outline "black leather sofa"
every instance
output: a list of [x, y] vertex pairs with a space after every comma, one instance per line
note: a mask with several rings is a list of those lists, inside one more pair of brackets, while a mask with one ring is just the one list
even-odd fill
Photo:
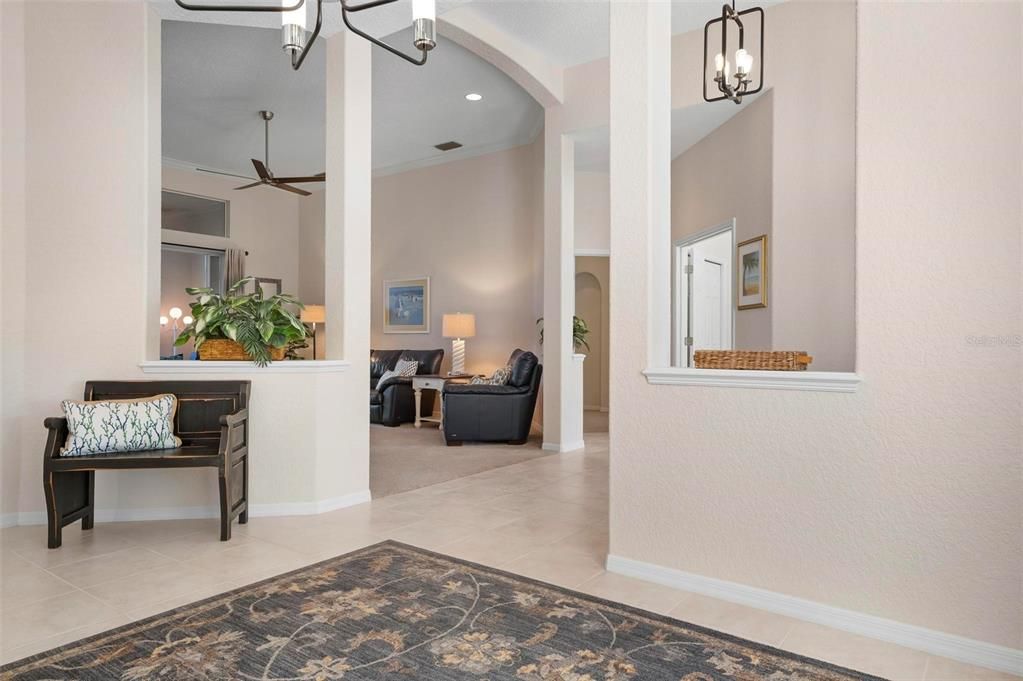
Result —
[[[419, 362], [417, 375], [439, 375], [444, 350], [436, 350], [371, 350], [370, 367], [370, 422], [392, 427], [415, 420], [415, 401], [411, 378], [391, 378], [378, 390], [379, 379], [387, 370], [393, 370], [401, 357]], [[436, 391], [428, 390], [421, 393], [421, 416], [430, 416], [433, 411]]]
[[460, 445], [465, 441], [504, 442], [512, 444], [524, 444], [528, 439], [542, 375], [542, 366], [534, 353], [516, 349], [509, 358], [508, 365], [512, 367], [511, 377], [507, 385], [449, 383], [445, 385], [443, 399], [443, 427], [446, 443], [450, 446]]

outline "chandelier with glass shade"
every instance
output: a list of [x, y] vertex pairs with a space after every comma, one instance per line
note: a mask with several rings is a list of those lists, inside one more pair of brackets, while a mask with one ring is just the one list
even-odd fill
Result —
[[[273, 4], [246, 5], [242, 4], [193, 4], [183, 0], [175, 0], [176, 4], [185, 10], [201, 12], [252, 12], [280, 14], [282, 27], [282, 47], [291, 57], [292, 68], [296, 70], [300, 68], [322, 28], [324, 0], [282, 0]], [[343, 21], [348, 30], [393, 54], [419, 67], [426, 63], [428, 54], [436, 45], [436, 17], [435, 0], [412, 0], [413, 47], [419, 51], [419, 56], [410, 55], [356, 27], [351, 21], [350, 15], [397, 2], [399, 0], [370, 0], [360, 3], [350, 3], [345, 0], [337, 0]], [[308, 31], [308, 10], [310, 5], [315, 5], [315, 18], [312, 31]]]

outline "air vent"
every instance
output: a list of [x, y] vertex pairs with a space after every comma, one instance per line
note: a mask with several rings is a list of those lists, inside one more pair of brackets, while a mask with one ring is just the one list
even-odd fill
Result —
[[435, 145], [435, 148], [441, 151], [450, 151], [462, 147], [463, 145], [455, 141], [450, 141]]

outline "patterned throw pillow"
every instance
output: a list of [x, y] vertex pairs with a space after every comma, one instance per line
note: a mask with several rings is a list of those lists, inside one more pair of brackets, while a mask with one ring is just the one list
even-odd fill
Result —
[[509, 365], [498, 369], [489, 377], [475, 376], [470, 379], [470, 384], [506, 385], [510, 379], [513, 368]]
[[147, 398], [99, 401], [63, 401], [62, 406], [68, 427], [68, 437], [59, 455], [68, 457], [115, 452], [137, 451], [175, 448], [181, 446], [181, 441], [174, 433], [174, 417], [177, 406], [177, 398], [172, 394], [162, 394]]
[[415, 360], [399, 359], [394, 370], [390, 370], [383, 373], [377, 383], [377, 390], [380, 390], [388, 379], [402, 377], [411, 377], [417, 375], [419, 362]]

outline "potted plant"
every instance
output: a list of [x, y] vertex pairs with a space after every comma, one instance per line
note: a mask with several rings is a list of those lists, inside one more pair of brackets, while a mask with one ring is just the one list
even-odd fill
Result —
[[[581, 348], [585, 348], [588, 352], [590, 349], [586, 337], [590, 331], [585, 321], [577, 316], [573, 316], [573, 320], [572, 337], [574, 350], [578, 352]], [[542, 346], [543, 342], [543, 317], [537, 319], [537, 324], [539, 328], [539, 341]]]
[[185, 288], [188, 294], [196, 297], [196, 301], [190, 304], [192, 320], [175, 342], [178, 347], [194, 337], [195, 347], [201, 360], [250, 360], [262, 367], [274, 360], [282, 360], [290, 344], [304, 341], [309, 332], [289, 306], [301, 310], [304, 306], [291, 294], [279, 294], [265, 298], [260, 287], [256, 286], [253, 294], [238, 293], [255, 277], [246, 277], [233, 284], [222, 297], [209, 288]]

